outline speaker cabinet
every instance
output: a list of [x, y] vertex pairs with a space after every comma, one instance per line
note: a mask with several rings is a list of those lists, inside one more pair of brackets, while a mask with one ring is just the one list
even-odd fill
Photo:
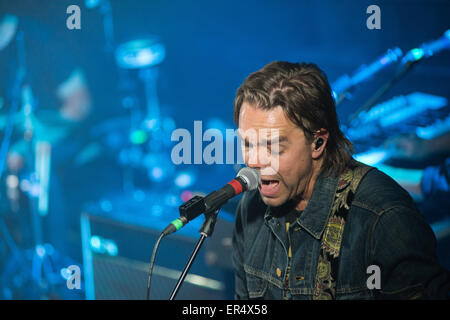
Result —
[[[112, 216], [98, 215], [85, 211], [81, 216], [81, 227], [83, 262], [83, 270], [86, 299], [131, 299], [136, 300], [145, 299], [146, 293], [149, 264], [154, 245], [163, 227], [153, 228], [142, 223], [131, 223], [125, 219], [119, 221]], [[177, 295], [176, 299], [210, 300], [233, 299], [234, 289], [234, 275], [231, 266], [231, 242], [232, 222], [221, 219], [218, 220], [214, 234], [206, 240]], [[168, 299], [200, 235], [198, 231], [202, 221], [193, 221], [180, 231], [166, 237], [161, 241], [156, 258], [152, 276], [150, 299]], [[168, 219], [163, 223], [167, 224], [173, 220]], [[126, 213], [122, 213], [120, 217], [127, 217]], [[149, 225], [156, 225], [150, 221]]]

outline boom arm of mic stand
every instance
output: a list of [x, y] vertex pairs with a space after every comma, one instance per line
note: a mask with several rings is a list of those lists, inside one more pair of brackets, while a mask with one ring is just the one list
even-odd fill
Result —
[[354, 113], [350, 116], [347, 122], [351, 126], [352, 121], [356, 119], [360, 113], [371, 108], [376, 102], [392, 88], [394, 84], [400, 80], [414, 66], [416, 62], [408, 62], [399, 69], [389, 81], [379, 88], [371, 98], [361, 107]]
[[179, 278], [177, 283], [170, 296], [169, 300], [174, 300], [186, 276], [189, 271], [191, 266], [197, 255], [206, 237], [211, 236], [214, 230], [215, 225], [217, 221], [217, 217], [219, 209], [209, 213], [205, 213], [205, 220], [200, 230], [201, 235], [188, 261]]

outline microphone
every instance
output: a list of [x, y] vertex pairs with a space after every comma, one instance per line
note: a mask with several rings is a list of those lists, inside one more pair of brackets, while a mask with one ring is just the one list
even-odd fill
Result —
[[256, 169], [252, 169], [248, 167], [243, 167], [237, 174], [236, 178], [227, 183], [225, 186], [218, 190], [212, 192], [205, 197], [196, 196], [191, 199], [179, 207], [180, 217], [171, 222], [162, 232], [165, 235], [170, 234], [180, 229], [190, 221], [196, 218], [202, 213], [211, 213], [221, 208], [227, 201], [243, 192], [253, 190], [257, 188], [260, 181], [260, 174]]
[[403, 54], [402, 50], [397, 47], [393, 47], [395, 48], [390, 49], [382, 56], [377, 58], [374, 62], [367, 66], [362, 66], [355, 75], [354, 74], [351, 80], [351, 85], [354, 86], [367, 79], [368, 79], [378, 72], [384, 68], [397, 61]]
[[386, 53], [379, 57], [373, 62], [369, 65], [362, 65], [351, 77], [346, 74], [337, 79], [331, 86], [333, 90], [333, 96], [337, 103], [342, 101], [346, 93], [364, 81], [369, 79], [384, 68], [396, 62], [403, 54], [402, 50], [397, 47], [391, 48], [393, 49], [388, 49]]
[[413, 63], [418, 61], [423, 58], [427, 58], [432, 56], [438, 53], [443, 50], [450, 48], [450, 28], [438, 39], [427, 43], [422, 44], [420, 48], [415, 48], [410, 50], [402, 59], [402, 64]]

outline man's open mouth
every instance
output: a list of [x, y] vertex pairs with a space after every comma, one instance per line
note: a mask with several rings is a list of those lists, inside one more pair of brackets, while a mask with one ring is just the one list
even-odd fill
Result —
[[262, 196], [271, 197], [275, 196], [278, 191], [280, 182], [279, 180], [263, 179], [261, 179], [261, 182], [259, 186], [259, 190]]

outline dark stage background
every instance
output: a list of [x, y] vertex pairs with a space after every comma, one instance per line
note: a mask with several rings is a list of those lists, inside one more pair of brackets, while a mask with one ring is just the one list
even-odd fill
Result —
[[[193, 196], [205, 194], [222, 186], [236, 174], [241, 164], [175, 164], [171, 152], [178, 141], [170, 141], [175, 129], [186, 128], [194, 141], [194, 121], [201, 121], [203, 133], [208, 129], [219, 129], [228, 145], [237, 141], [225, 138], [226, 129], [235, 129], [232, 116], [234, 93], [246, 76], [272, 61], [313, 62], [326, 72], [338, 99], [337, 109], [343, 129], [355, 144], [356, 158], [388, 173], [408, 190], [432, 227], [438, 240], [438, 255], [443, 265], [450, 269], [449, 144], [450, 122], [448, 100], [450, 96], [449, 1], [438, 0], [342, 1], [242, 1], [40, 0], [0, 0], [0, 139], [1, 190], [0, 201], [0, 299], [144, 299], [148, 267], [153, 246], [160, 231], [178, 215], [178, 206]], [[187, 299], [233, 299], [234, 282], [230, 254], [236, 197], [223, 208], [214, 234], [197, 257], [179, 297]], [[202, 217], [163, 242], [158, 252], [152, 285], [152, 298], [167, 299], [199, 235]], [[365, 12], [371, 4], [380, 7], [381, 29], [369, 29], [365, 23], [371, 14]], [[407, 71], [371, 104], [366, 102], [400, 70]], [[67, 23], [74, 11], [66, 11], [71, 4], [80, 9], [79, 29], [69, 29]], [[79, 287], [68, 289], [68, 283], [77, 284], [76, 274], [80, 275]], [[355, 113], [363, 106], [375, 112]], [[210, 143], [204, 139], [203, 149]]]

